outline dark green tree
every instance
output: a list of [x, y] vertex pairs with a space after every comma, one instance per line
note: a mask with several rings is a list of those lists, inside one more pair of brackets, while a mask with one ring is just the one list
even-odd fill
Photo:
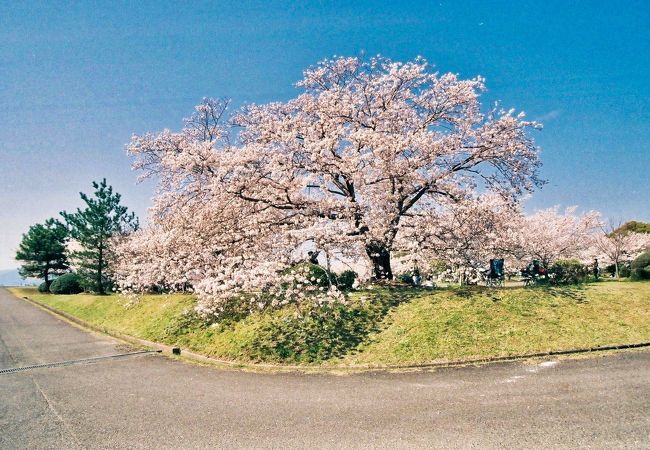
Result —
[[71, 253], [71, 257], [78, 266], [77, 272], [81, 277], [84, 288], [104, 295], [111, 284], [110, 274], [111, 264], [111, 239], [117, 236], [126, 234], [137, 229], [138, 221], [134, 213], [129, 213], [128, 208], [120, 204], [121, 194], [113, 192], [113, 188], [107, 185], [106, 178], [99, 183], [93, 182], [95, 192], [93, 197], [83, 193], [79, 193], [86, 206], [83, 210], [79, 207], [75, 213], [60, 212], [67, 224], [70, 235], [82, 248]]
[[19, 269], [19, 274], [24, 278], [31, 277], [43, 279], [49, 289], [52, 276], [57, 276], [65, 273], [69, 266], [66, 254], [66, 242], [68, 238], [66, 227], [60, 222], [54, 219], [49, 219], [43, 224], [36, 224], [30, 227], [27, 233], [23, 235], [19, 248], [14, 259], [24, 262]]

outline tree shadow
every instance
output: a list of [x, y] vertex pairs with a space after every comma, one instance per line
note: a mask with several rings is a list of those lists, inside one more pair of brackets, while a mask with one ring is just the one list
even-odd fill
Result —
[[301, 316], [278, 313], [257, 330], [249, 348], [250, 353], [255, 359], [266, 361], [305, 363], [321, 362], [355, 353], [359, 346], [373, 333], [380, 331], [384, 318], [396, 307], [432, 291], [426, 289], [394, 287], [385, 286], [378, 289], [356, 292], [353, 299], [344, 304], [340, 303], [322, 306], [316, 305], [304, 305]]
[[456, 298], [467, 300], [477, 295], [483, 295], [487, 297], [495, 303], [502, 300], [501, 294], [505, 291], [512, 291], [520, 289], [535, 290], [543, 292], [556, 298], [568, 298], [580, 304], [584, 303], [588, 303], [585, 286], [582, 284], [560, 285], [541, 284], [527, 287], [519, 286], [488, 287], [484, 286], [463, 286], [450, 289]]
[[579, 304], [588, 303], [588, 300], [586, 294], [585, 286], [581, 284], [575, 284], [571, 285], [548, 285], [535, 287], [534, 289], [539, 289], [552, 296], [558, 298], [570, 298]]

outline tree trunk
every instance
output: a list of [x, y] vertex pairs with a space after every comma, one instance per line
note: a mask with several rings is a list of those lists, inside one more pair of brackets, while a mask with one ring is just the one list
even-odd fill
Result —
[[373, 274], [372, 278], [377, 281], [382, 280], [393, 280], [393, 275], [390, 260], [390, 252], [386, 246], [380, 242], [374, 241], [366, 244], [366, 252], [372, 262], [373, 268]]
[[97, 281], [96, 279], [97, 284], [97, 288], [98, 294], [102, 295], [106, 292], [104, 292], [104, 288], [102, 280], [103, 252], [103, 247], [101, 243], [100, 243], [98, 256], [98, 260]]
[[549, 272], [550, 263], [546, 260], [542, 260], [541, 263], [541, 268], [545, 269], [544, 270], [544, 278], [547, 283], [549, 280], [550, 275]]
[[615, 279], [619, 279], [619, 265], [618, 261], [615, 261]]

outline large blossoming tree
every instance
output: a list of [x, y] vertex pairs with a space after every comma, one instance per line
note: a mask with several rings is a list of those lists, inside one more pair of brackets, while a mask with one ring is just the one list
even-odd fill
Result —
[[349, 234], [361, 236], [364, 250], [372, 262], [375, 278], [391, 278], [390, 253], [407, 217], [420, 209], [426, 209], [446, 198], [460, 199], [474, 193], [477, 187], [517, 196], [537, 185], [537, 151], [525, 130], [533, 124], [510, 112], [481, 113], [478, 97], [484, 88], [482, 79], [460, 80], [456, 75], [431, 73], [426, 63], [420, 60], [403, 64], [377, 58], [364, 63], [356, 58], [341, 58], [327, 61], [305, 72], [305, 78], [299, 84], [306, 92], [290, 102], [251, 107], [238, 119], [245, 128], [242, 136], [250, 163], [238, 175], [255, 182], [239, 184], [239, 198], [284, 208], [317, 218], [326, 217], [345, 224]]
[[576, 214], [577, 207], [570, 207], [561, 212], [557, 206], [550, 208], [536, 211], [531, 215], [523, 217], [517, 227], [517, 236], [518, 243], [513, 247], [520, 260], [533, 259], [539, 260], [542, 266], [547, 269], [557, 260], [575, 258], [583, 260], [590, 258], [596, 230], [600, 227], [600, 214], [596, 211], [588, 211], [582, 214]]
[[[511, 202], [540, 184], [538, 152], [526, 130], [537, 125], [524, 119], [524, 115], [496, 108], [482, 113], [479, 95], [485, 90], [482, 78], [462, 80], [456, 74], [435, 74], [422, 58], [402, 64], [385, 59], [339, 58], [325, 61], [307, 70], [298, 85], [304, 92], [290, 101], [248, 106], [229, 121], [241, 130], [237, 134], [224, 120], [227, 102], [206, 100], [180, 133], [169, 132], [134, 137], [128, 151], [136, 158], [135, 167], [159, 178], [160, 188], [152, 209], [151, 228], [137, 234], [124, 250], [135, 263], [122, 273], [144, 273], [143, 280], [161, 280], [173, 287], [187, 280], [206, 296], [224, 295], [236, 289], [257, 289], [275, 279], [292, 262], [297, 246], [309, 240], [318, 248], [348, 256], [368, 258], [375, 279], [392, 279], [391, 255], [405, 227], [412, 226], [423, 211], [477, 196], [481, 192], [494, 192]], [[137, 275], [131, 275], [124, 285], [138, 285]]]

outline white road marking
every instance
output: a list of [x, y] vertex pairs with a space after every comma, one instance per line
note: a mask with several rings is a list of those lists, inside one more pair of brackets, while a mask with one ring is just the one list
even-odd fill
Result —
[[558, 364], [558, 361], [547, 361], [539, 364], [540, 367], [546, 368], [553, 367]]
[[[550, 368], [556, 366], [560, 361], [546, 361], [541, 363], [540, 363], [535, 366], [533, 366], [526, 368], [527, 372], [532, 374], [537, 373], [542, 369]], [[511, 383], [515, 382], [519, 379], [525, 378], [524, 376], [519, 375], [513, 376], [503, 381], [503, 382], [507, 383]]]

